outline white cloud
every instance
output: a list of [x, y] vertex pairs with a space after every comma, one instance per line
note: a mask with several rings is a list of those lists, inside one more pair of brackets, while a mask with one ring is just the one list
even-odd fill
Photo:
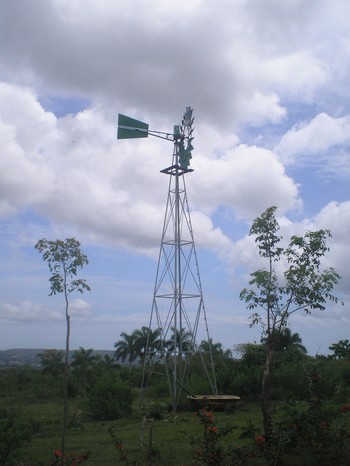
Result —
[[70, 314], [74, 317], [83, 318], [87, 318], [91, 317], [92, 313], [91, 305], [85, 300], [81, 298], [75, 298], [70, 304], [69, 308], [70, 310]]
[[228, 151], [219, 158], [212, 160], [201, 158], [195, 162], [198, 168], [197, 178], [193, 180], [193, 185], [190, 189], [191, 199], [194, 205], [213, 211], [221, 205], [230, 206], [240, 217], [251, 218], [259, 214], [271, 205], [277, 204], [282, 212], [299, 207], [298, 188], [294, 181], [286, 175], [284, 168], [275, 155], [269, 150], [253, 146], [249, 146], [241, 144]]
[[[305, 159], [317, 164], [326, 158], [331, 158], [326, 163], [331, 165], [335, 163], [334, 158], [337, 158], [337, 147], [346, 144], [348, 145], [350, 141], [350, 117], [347, 116], [335, 118], [330, 116], [325, 113], [321, 113], [308, 122], [303, 122], [298, 124], [284, 135], [275, 150], [281, 157], [284, 162], [288, 164], [293, 163], [302, 163]], [[331, 148], [333, 149], [333, 154], [328, 154]], [[349, 162], [349, 154], [346, 161]]]
[[[277, 2], [269, 0], [231, 2], [225, 1], [213, 3], [206, 0], [176, 3], [165, 1], [134, 2], [130, 5], [118, 2], [48, 1], [43, 4], [29, 0], [26, 11], [18, 3], [6, 1], [2, 5], [1, 16], [0, 54], [4, 78], [33, 86], [42, 94], [55, 95], [80, 95], [98, 100], [111, 107], [118, 106], [123, 109], [141, 109], [149, 115], [156, 114], [164, 118], [175, 117], [181, 108], [190, 103], [210, 124], [230, 125], [233, 121], [276, 122], [285, 114], [284, 106], [279, 104], [283, 95], [276, 95], [275, 90], [284, 95], [293, 95], [302, 98], [313, 94], [327, 79], [332, 66], [327, 62], [334, 57], [324, 56], [330, 36], [347, 30], [343, 22], [337, 31], [335, 10], [342, 11], [345, 18], [350, 6], [342, 0], [337, 0], [331, 5], [324, 1]], [[328, 21], [329, 29], [319, 26], [322, 20]], [[345, 42], [338, 45], [345, 50]], [[340, 61], [339, 50], [335, 61]]]
[[[4, 0], [0, 5], [0, 208], [3, 244], [0, 261], [10, 275], [3, 274], [4, 315], [40, 322], [51, 313], [37, 296], [37, 264], [28, 252], [37, 237], [45, 236], [78, 236], [85, 244], [157, 256], [169, 178], [158, 171], [171, 164], [172, 144], [157, 139], [116, 141], [116, 114], [121, 112], [150, 123], [153, 130], [170, 131], [180, 120], [185, 106], [192, 105], [195, 117], [195, 148], [191, 165], [195, 173], [185, 176], [196, 243], [214, 252], [219, 262], [209, 269], [217, 271], [217, 290], [231, 278], [223, 274], [227, 262], [238, 271], [229, 286], [235, 290], [246, 278], [241, 270], [254, 271], [256, 264], [256, 247], [246, 236], [251, 220], [271, 205], [278, 205], [284, 233], [303, 232], [308, 228], [329, 227], [333, 232], [331, 261], [344, 277], [342, 293], [348, 285], [348, 188], [340, 183], [349, 173], [349, 59], [350, 53], [348, 20], [350, 4], [347, 0], [288, 0], [190, 1], [110, 1], [26, 0], [26, 8], [19, 2]], [[124, 297], [117, 323], [136, 326], [144, 316], [142, 302], [150, 292], [147, 286]], [[331, 172], [330, 183], [339, 182], [338, 190], [320, 188], [314, 173]], [[68, 115], [61, 119], [43, 108], [39, 102], [63, 104]], [[71, 96], [92, 105], [77, 114], [69, 114]], [[84, 300], [75, 302], [78, 314], [89, 319], [89, 305]], [[220, 317], [224, 322], [234, 321], [224, 311]], [[106, 307], [113, 310], [118, 298]], [[102, 343], [105, 328], [99, 332]]]
[[267, 123], [279, 123], [286, 114], [286, 109], [281, 106], [279, 97], [275, 93], [268, 94], [264, 94], [258, 91], [255, 91], [252, 96], [242, 103], [242, 108], [240, 114], [241, 121], [250, 123], [253, 126], [260, 126]]
[[4, 322], [19, 322], [48, 321], [52, 320], [55, 321], [59, 321], [63, 319], [63, 315], [55, 310], [49, 309], [44, 308], [42, 304], [38, 303], [34, 303], [30, 301], [23, 301], [17, 304], [9, 303], [3, 303], [0, 318]]
[[[4, 131], [10, 136], [2, 139], [3, 150], [2, 193], [5, 212], [11, 207], [18, 210], [26, 206], [59, 223], [74, 225], [75, 229], [88, 237], [131, 248], [142, 248], [151, 253], [158, 244], [168, 179], [158, 171], [171, 163], [171, 145], [163, 141], [117, 141], [115, 137], [115, 121], [106, 121], [106, 114], [95, 107], [57, 120], [51, 113], [44, 112], [33, 95], [26, 89], [10, 86], [9, 90], [16, 103]], [[191, 200], [202, 219], [199, 225], [201, 244], [209, 248], [218, 248], [218, 244], [228, 242], [217, 228], [213, 228], [212, 222], [208, 215], [222, 205], [228, 205], [244, 216], [250, 216], [264, 209], [278, 198], [280, 208], [284, 210], [296, 207], [299, 202], [296, 184], [285, 173], [283, 167], [271, 151], [237, 144], [237, 138], [227, 138], [227, 148], [221, 148], [221, 154], [213, 159], [194, 154], [196, 170], [195, 176], [189, 178]], [[33, 148], [21, 136], [21, 129], [26, 127], [26, 121], [30, 122]], [[20, 106], [26, 106], [27, 110], [20, 118], [17, 131], [15, 112], [21, 113]], [[0, 100], [0, 110], [7, 103]]]
[[329, 242], [331, 251], [327, 260], [327, 265], [334, 267], [337, 272], [341, 275], [342, 279], [338, 288], [343, 293], [349, 298], [350, 282], [350, 273], [349, 269], [350, 253], [349, 241], [350, 233], [350, 201], [339, 203], [334, 201], [327, 204], [317, 215], [314, 219], [315, 225], [318, 228], [328, 229], [331, 231], [332, 237]]

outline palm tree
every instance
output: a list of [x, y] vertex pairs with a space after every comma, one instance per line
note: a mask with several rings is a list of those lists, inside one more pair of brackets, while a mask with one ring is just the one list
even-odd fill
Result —
[[81, 347], [75, 351], [72, 357], [73, 360], [71, 364], [75, 374], [79, 380], [81, 388], [83, 389], [83, 392], [85, 392], [93, 375], [93, 367], [96, 362], [98, 358], [93, 354], [93, 348], [87, 349], [87, 350]]
[[107, 371], [111, 370], [116, 367], [115, 360], [113, 356], [112, 358], [109, 354], [105, 354], [103, 359], [98, 360], [98, 364], [102, 367], [104, 367]]
[[119, 335], [123, 338], [114, 344], [115, 349], [115, 355], [116, 361], [129, 362], [129, 369], [132, 363], [136, 360], [137, 355], [136, 348], [136, 342], [138, 338], [138, 330], [136, 330], [130, 334], [123, 332]]
[[[308, 350], [302, 344], [302, 340], [298, 333], [293, 333], [289, 327], [285, 327], [280, 331], [275, 331], [272, 336], [274, 344], [275, 351], [286, 356], [290, 360], [297, 360], [306, 355]], [[267, 339], [262, 337], [261, 342], [266, 343]]]
[[140, 330], [135, 331], [137, 337], [135, 343], [135, 349], [138, 357], [144, 362], [147, 355], [151, 358], [159, 351], [161, 344], [160, 338], [161, 334], [161, 329], [159, 328], [152, 330], [151, 328], [143, 326]]
[[202, 352], [206, 353], [210, 353], [211, 352], [214, 356], [214, 354], [223, 355], [224, 353], [221, 342], [214, 343], [211, 337], [207, 340], [202, 340], [199, 346], [199, 348]]
[[93, 349], [92, 348], [88, 349], [87, 350], [80, 346], [79, 350], [75, 350], [73, 356], [72, 355], [73, 362], [72, 360], [71, 366], [75, 368], [80, 371], [84, 371], [86, 370], [93, 365], [96, 361], [97, 357], [91, 353], [93, 353]]
[[188, 331], [184, 328], [178, 329], [171, 327], [173, 333], [169, 341], [167, 346], [168, 352], [173, 353], [178, 349], [179, 355], [186, 357], [193, 348], [194, 341], [192, 332]]

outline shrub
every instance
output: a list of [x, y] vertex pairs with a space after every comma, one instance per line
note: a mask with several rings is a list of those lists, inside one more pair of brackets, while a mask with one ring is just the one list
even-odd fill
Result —
[[31, 426], [30, 422], [25, 420], [17, 415], [13, 412], [4, 409], [0, 411], [0, 465], [3, 466], [9, 464], [14, 464], [12, 461], [14, 460], [18, 451], [26, 441], [30, 441]]
[[147, 415], [145, 417], [150, 418], [158, 420], [164, 419], [169, 411], [169, 407], [167, 403], [163, 401], [151, 401], [149, 405], [149, 410]]
[[132, 391], [127, 382], [121, 380], [118, 375], [114, 373], [106, 372], [94, 385], [88, 395], [88, 399], [87, 403], [88, 411], [95, 419], [102, 420], [114, 420], [123, 416], [131, 414], [133, 397]]

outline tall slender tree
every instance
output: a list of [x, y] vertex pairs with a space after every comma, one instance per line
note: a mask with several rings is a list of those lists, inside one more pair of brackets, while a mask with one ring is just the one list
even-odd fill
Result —
[[[280, 334], [286, 326], [290, 315], [301, 310], [309, 314], [315, 310], [324, 310], [328, 301], [338, 302], [337, 298], [331, 293], [341, 276], [332, 268], [322, 270], [321, 263], [322, 259], [329, 250], [326, 240], [331, 236], [329, 230], [307, 231], [304, 236], [292, 236], [286, 249], [280, 245], [281, 237], [278, 233], [280, 227], [275, 215], [276, 207], [270, 207], [259, 217], [255, 219], [250, 230], [250, 235], [254, 235], [260, 256], [267, 261], [267, 267], [251, 273], [250, 288], [242, 290], [240, 296], [247, 304], [247, 308], [251, 310], [259, 309], [251, 314], [251, 325], [260, 324], [265, 342], [265, 365], [262, 379], [261, 396], [261, 402], [265, 434], [267, 440], [272, 439], [272, 411], [271, 396], [276, 347]], [[275, 263], [288, 264], [283, 273], [278, 273]]]
[[43, 256], [43, 260], [47, 262], [51, 273], [50, 282], [50, 295], [55, 295], [61, 292], [64, 296], [65, 304], [66, 330], [66, 338], [64, 368], [63, 399], [63, 422], [61, 444], [62, 459], [61, 462], [63, 465], [65, 449], [65, 441], [67, 425], [68, 401], [68, 393], [69, 361], [68, 363], [70, 340], [70, 307], [69, 296], [74, 292], [79, 292], [90, 291], [90, 288], [85, 279], [77, 278], [78, 269], [82, 269], [84, 265], [88, 264], [88, 259], [86, 255], [81, 252], [80, 243], [76, 238], [68, 238], [64, 240], [60, 240], [50, 241], [45, 238], [37, 242], [35, 247]]

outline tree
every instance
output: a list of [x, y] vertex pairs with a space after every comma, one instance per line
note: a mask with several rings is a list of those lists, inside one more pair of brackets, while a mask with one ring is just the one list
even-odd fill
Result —
[[131, 368], [131, 364], [135, 361], [137, 356], [136, 351], [135, 344], [138, 337], [137, 331], [136, 330], [130, 334], [123, 332], [119, 335], [123, 338], [114, 344], [115, 349], [115, 355], [116, 361], [129, 362], [129, 369]]
[[148, 355], [151, 359], [160, 350], [161, 340], [160, 342], [161, 331], [160, 327], [154, 330], [148, 327], [144, 326], [139, 330], [135, 330], [136, 335], [135, 346], [136, 355], [140, 358], [142, 362], [146, 362], [146, 358]]
[[[200, 344], [199, 343], [199, 348], [202, 352], [207, 353], [211, 353], [214, 355], [220, 355], [220, 356], [224, 355], [224, 351], [221, 342], [214, 343], [211, 337], [209, 340], [202, 340]], [[225, 353], [228, 354], [228, 353], [229, 352]]]
[[148, 327], [144, 326], [140, 329], [134, 330], [130, 335], [123, 331], [120, 335], [122, 339], [115, 343], [114, 347], [116, 348], [115, 355], [117, 361], [121, 360], [122, 362], [129, 361], [129, 366], [138, 359], [142, 362], [145, 362], [145, 358], [147, 355], [154, 356], [160, 348], [160, 341], [161, 329], [157, 329], [153, 330]]
[[[267, 441], [271, 440], [272, 432], [272, 414], [271, 395], [277, 337], [286, 326], [290, 315], [301, 310], [309, 314], [314, 310], [324, 310], [326, 305], [327, 301], [337, 302], [337, 298], [331, 293], [334, 287], [338, 282], [341, 276], [332, 268], [321, 270], [321, 260], [328, 251], [327, 238], [331, 237], [329, 230], [307, 231], [304, 236], [293, 235], [286, 249], [280, 245], [281, 238], [278, 233], [280, 227], [275, 216], [276, 207], [269, 207], [261, 216], [255, 219], [250, 230], [250, 235], [254, 235], [260, 256], [267, 261], [267, 267], [251, 273], [250, 288], [241, 290], [240, 298], [247, 303], [247, 308], [251, 310], [260, 309], [251, 315], [251, 325], [260, 324], [265, 342], [265, 360], [261, 390], [261, 402], [265, 434]], [[280, 275], [275, 267], [276, 262], [287, 267]]]
[[[289, 327], [283, 327], [280, 331], [276, 331], [276, 335], [274, 337], [275, 345], [275, 349], [283, 359], [283, 361], [296, 361], [302, 359], [307, 353], [307, 349], [303, 346], [301, 338], [298, 333], [293, 333]], [[266, 343], [266, 336], [261, 339], [262, 343]]]
[[116, 365], [114, 357], [110, 356], [109, 354], [105, 354], [103, 358], [102, 358], [97, 361], [97, 365], [102, 368], [106, 370], [106, 371], [110, 371], [116, 368]]
[[341, 340], [337, 343], [332, 344], [329, 348], [333, 353], [334, 354], [330, 356], [334, 359], [341, 359], [345, 358], [349, 359], [350, 357], [350, 343], [348, 339], [344, 339], [346, 340]]
[[251, 343], [244, 343], [242, 344], [238, 344], [234, 346], [234, 352], [238, 361], [242, 362], [243, 366], [248, 368], [256, 366], [261, 366], [264, 362], [264, 353], [265, 353], [263, 344]]
[[93, 365], [97, 362], [97, 357], [93, 353], [93, 349], [91, 348], [87, 350], [81, 347], [77, 350], [73, 354], [71, 366], [74, 370], [74, 372], [78, 379], [83, 392], [85, 394], [87, 386], [91, 380], [92, 374]]
[[80, 242], [74, 238], [68, 238], [63, 241], [62, 240], [50, 241], [45, 238], [37, 242], [35, 247], [43, 256], [43, 260], [47, 262], [51, 275], [49, 280], [50, 284], [50, 296], [63, 293], [65, 301], [66, 333], [66, 339], [64, 369], [63, 398], [63, 421], [61, 445], [62, 459], [62, 465], [65, 451], [65, 440], [67, 424], [68, 400], [68, 388], [69, 366], [68, 360], [69, 354], [70, 330], [69, 296], [76, 291], [82, 293], [85, 291], [90, 291], [90, 287], [85, 280], [76, 278], [79, 269], [83, 268], [84, 265], [88, 264], [88, 257], [80, 251]]
[[43, 373], [52, 374], [50, 375], [55, 376], [62, 375], [64, 371], [64, 364], [63, 360], [64, 354], [62, 351], [54, 349], [48, 349], [41, 353], [38, 354], [42, 368]]
[[287, 351], [293, 348], [299, 351], [304, 354], [308, 353], [306, 349], [302, 344], [302, 340], [298, 333], [292, 333], [290, 328], [284, 327], [279, 333], [276, 337], [276, 347], [277, 351]]
[[189, 352], [193, 351], [194, 345], [194, 338], [192, 333], [184, 328], [179, 329], [175, 329], [175, 327], [170, 328], [173, 332], [170, 339], [168, 343], [168, 352], [173, 353], [177, 352], [179, 356], [186, 358]]

